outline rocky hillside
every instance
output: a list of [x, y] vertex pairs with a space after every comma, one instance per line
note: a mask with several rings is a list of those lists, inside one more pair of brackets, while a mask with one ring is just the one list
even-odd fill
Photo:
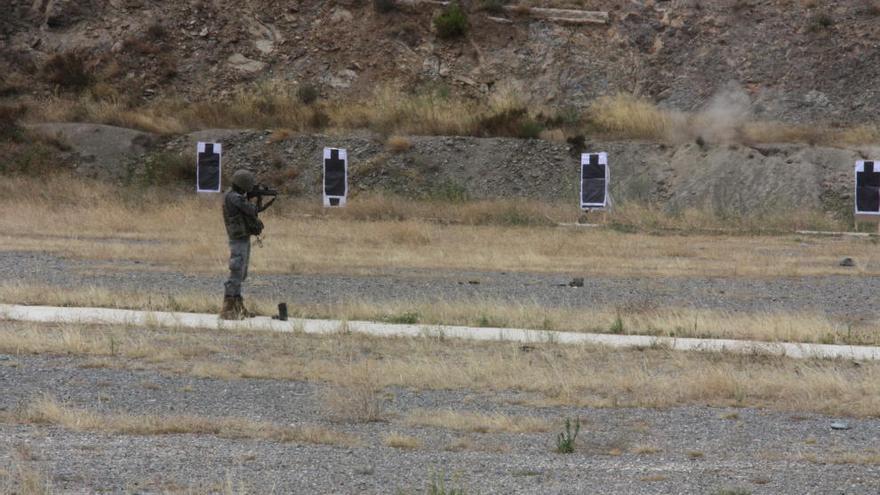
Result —
[[880, 49], [880, 5], [871, 1], [821, 2], [813, 0], [586, 0], [531, 3], [608, 12], [608, 23], [573, 25], [537, 19], [524, 8], [503, 10], [500, 1], [465, 1], [469, 24], [466, 36], [441, 40], [432, 21], [443, 8], [432, 3], [390, 4], [388, 12], [379, 12], [376, 1], [356, 0], [319, 1], [225, 0], [154, 1], [148, 0], [0, 0], [0, 74], [3, 94], [48, 94], [54, 87], [40, 70], [53, 54], [78, 51], [104, 83], [146, 101], [167, 94], [199, 99], [222, 97], [243, 86], [269, 79], [314, 86], [324, 97], [362, 94], [382, 84], [398, 84], [408, 89], [437, 83], [457, 94], [484, 96], [502, 86], [514, 87], [541, 105], [583, 108], [599, 95], [636, 91], [665, 106], [685, 110], [701, 108], [721, 89], [735, 83], [747, 94], [751, 112], [758, 118], [834, 125], [870, 122], [880, 108]]

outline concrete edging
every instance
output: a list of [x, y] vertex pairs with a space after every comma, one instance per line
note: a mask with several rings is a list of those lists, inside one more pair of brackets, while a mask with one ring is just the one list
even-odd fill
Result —
[[634, 348], [661, 347], [679, 351], [723, 352], [774, 355], [800, 359], [818, 358], [827, 359], [880, 360], [880, 347], [863, 346], [768, 342], [726, 339], [707, 339], [585, 333], [505, 328], [490, 328], [457, 326], [393, 324], [361, 321], [302, 319], [279, 321], [263, 316], [240, 321], [220, 320], [217, 315], [190, 313], [145, 311], [99, 308], [32, 306], [0, 304], [0, 320], [108, 325], [108, 324], [215, 330], [255, 330], [325, 334], [345, 331], [383, 337], [441, 337], [486, 341], [504, 341], [526, 343], [586, 344], [617, 348]]

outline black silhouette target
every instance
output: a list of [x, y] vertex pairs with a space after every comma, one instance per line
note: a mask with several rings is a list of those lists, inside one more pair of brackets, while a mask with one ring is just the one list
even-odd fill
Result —
[[855, 171], [855, 213], [861, 215], [880, 215], [880, 162], [868, 161], [857, 161]]
[[607, 159], [607, 153], [602, 152], [600, 153], [584, 153], [581, 157], [581, 176], [580, 199], [581, 209], [601, 209], [606, 207], [608, 203], [608, 187], [610, 174]]
[[330, 148], [325, 148], [323, 156], [324, 180], [324, 207], [338, 207], [345, 206], [348, 188], [347, 179], [347, 172], [348, 166], [347, 157], [347, 153], [345, 149]]
[[221, 192], [221, 161], [222, 147], [220, 143], [215, 143], [197, 142], [197, 192]]

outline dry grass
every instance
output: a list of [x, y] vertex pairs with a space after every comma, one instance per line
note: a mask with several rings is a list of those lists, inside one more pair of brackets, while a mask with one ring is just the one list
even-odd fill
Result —
[[652, 103], [628, 94], [618, 94], [614, 96], [601, 97], [594, 102], [590, 111], [593, 122], [605, 131], [618, 136], [636, 139], [665, 140], [669, 138], [671, 130], [680, 125], [684, 119], [683, 115], [660, 109]]
[[[866, 362], [859, 365], [843, 361], [800, 360], [772, 357], [672, 352], [664, 349], [614, 350], [576, 346], [536, 345], [526, 349], [516, 344], [467, 342], [445, 339], [372, 338], [344, 333], [327, 336], [263, 333], [167, 331], [144, 329], [114, 328], [114, 340], [120, 343], [118, 356], [128, 356], [128, 342], [136, 342], [131, 356], [148, 355], [113, 361], [113, 366], [150, 368], [202, 377], [295, 380], [350, 387], [353, 376], [338, 372], [347, 365], [370, 369], [377, 388], [408, 387], [419, 389], [459, 389], [481, 391], [516, 391], [524, 394], [522, 402], [539, 405], [570, 405], [600, 407], [670, 407], [695, 404], [722, 407], [765, 407], [780, 410], [875, 418], [880, 410], [880, 363]], [[95, 329], [6, 323], [0, 330], [0, 347], [4, 353], [56, 352], [64, 348], [65, 336], [87, 335]], [[94, 347], [79, 344], [75, 338], [68, 353], [82, 356], [107, 355], [108, 338]], [[57, 342], [47, 351], [35, 351], [53, 341]], [[33, 337], [34, 345], [25, 342]]]
[[384, 417], [384, 401], [379, 381], [369, 361], [365, 361], [355, 364], [350, 362], [340, 370], [335, 384], [324, 390], [321, 396], [321, 401], [324, 411], [332, 418], [338, 421], [365, 422], [381, 421]]
[[662, 450], [654, 446], [648, 445], [637, 445], [632, 448], [631, 451], [633, 454], [642, 455], [649, 455], [658, 453]]
[[469, 451], [478, 452], [501, 453], [507, 453], [512, 450], [511, 446], [505, 443], [489, 440], [485, 438], [481, 438], [477, 440], [467, 437], [458, 437], [444, 446], [443, 449], [450, 452], [456, 452]]
[[391, 432], [383, 435], [383, 442], [386, 446], [401, 449], [419, 449], [423, 447], [422, 442], [417, 438], [395, 432]]
[[449, 410], [417, 410], [408, 414], [405, 420], [408, 425], [415, 426], [427, 426], [452, 430], [481, 433], [528, 433], [545, 432], [551, 429], [550, 423], [542, 418], [523, 416], [512, 416], [500, 413], [490, 414], [467, 412], [460, 412]]
[[698, 137], [707, 143], [804, 143], [814, 145], [834, 146], [872, 144], [880, 140], [880, 130], [876, 125], [864, 124], [841, 128], [833, 128], [823, 125], [797, 125], [771, 121], [756, 121], [749, 118], [747, 110], [727, 100], [732, 99], [729, 95], [716, 96], [717, 103], [699, 112], [687, 113], [661, 108], [648, 100], [628, 94], [622, 93], [617, 95], [601, 97], [592, 103], [589, 114], [591, 124], [610, 137], [672, 142], [695, 141]]
[[[599, 308], [557, 308], [528, 303], [515, 305], [507, 301], [480, 300], [466, 301], [401, 301], [387, 303], [359, 302], [355, 301], [327, 304], [296, 305], [290, 307], [291, 317], [323, 318], [347, 321], [377, 321], [482, 327], [502, 327], [562, 331], [704, 338], [721, 338], [778, 342], [801, 342], [833, 344], [880, 345], [877, 321], [850, 321], [819, 314], [774, 312], [732, 313], [721, 311], [676, 308], [660, 308], [647, 301], [619, 307]], [[218, 297], [200, 294], [154, 295], [85, 287], [75, 291], [49, 286], [8, 283], [0, 285], [0, 302], [60, 306], [126, 308], [131, 309], [215, 313], [220, 310]], [[259, 314], [271, 315], [276, 313], [276, 301], [248, 298], [249, 307]], [[36, 342], [34, 336], [12, 337], [5, 343], [7, 347]], [[89, 335], [85, 340], [99, 340], [94, 346], [110, 350], [109, 337]], [[46, 342], [47, 350], [54, 344]]]
[[[600, 132], [614, 139], [629, 138], [676, 142], [689, 141], [701, 136], [712, 142], [796, 142], [832, 145], [870, 144], [876, 141], [880, 132], [874, 125], [859, 125], [848, 128], [830, 128], [821, 125], [803, 126], [750, 120], [746, 116], [710, 108], [696, 113], [686, 113], [660, 108], [651, 101], [625, 93], [597, 98], [583, 115], [576, 118], [531, 103], [523, 89], [514, 85], [500, 85], [482, 101], [451, 95], [443, 88], [404, 89], [388, 85], [379, 87], [367, 97], [305, 103], [298, 97], [296, 88], [281, 81], [267, 81], [251, 88], [241, 89], [218, 106], [214, 101], [189, 102], [171, 98], [162, 99], [143, 105], [133, 105], [105, 83], [94, 84], [79, 97], [59, 96], [27, 101], [30, 121], [85, 121], [130, 127], [160, 134], [175, 134], [207, 128], [242, 128], [283, 129], [285, 133], [329, 130], [341, 132], [367, 128], [385, 135], [424, 135], [519, 136], [523, 134], [522, 124], [529, 121], [537, 127], [527, 133], [559, 140], [571, 135]], [[399, 152], [407, 149], [403, 139], [396, 137], [388, 148]], [[544, 129], [543, 121], [552, 122], [552, 127]], [[269, 141], [279, 140], [277, 131]]]
[[49, 495], [54, 492], [51, 477], [42, 469], [25, 459], [16, 459], [7, 470], [0, 468], [0, 493], [19, 495]]
[[396, 152], [401, 152], [409, 150], [411, 147], [411, 142], [407, 137], [403, 136], [390, 136], [386, 143], [386, 147], [389, 151]]
[[[399, 269], [440, 269], [549, 272], [626, 277], [681, 276], [751, 276], [760, 277], [844, 274], [880, 275], [880, 253], [870, 247], [870, 239], [850, 238], [803, 239], [790, 236], [628, 234], [609, 229], [588, 229], [541, 227], [556, 220], [567, 220], [563, 208], [535, 203], [504, 201], [459, 205], [431, 202], [412, 202], [378, 197], [354, 203], [343, 212], [317, 212], [321, 208], [294, 202], [267, 211], [265, 247], [252, 256], [252, 272], [309, 273], [333, 272], [360, 273]], [[225, 273], [228, 256], [217, 197], [174, 197], [173, 192], [112, 190], [93, 183], [60, 178], [44, 179], [8, 178], [0, 186], [0, 242], [5, 250], [39, 251], [92, 260], [132, 260], [188, 272]], [[686, 229], [710, 224], [706, 217], [684, 213], [677, 222]], [[611, 220], [627, 222], [630, 216], [649, 223], [653, 217], [621, 208]], [[838, 258], [859, 253], [856, 269], [837, 266]], [[336, 246], [332, 259], [326, 256], [327, 245]], [[814, 226], [806, 220], [790, 227]]]
[[214, 435], [226, 438], [242, 438], [286, 442], [349, 446], [357, 444], [357, 439], [347, 434], [312, 426], [292, 427], [231, 417], [205, 417], [185, 415], [166, 416], [148, 415], [137, 415], [125, 413], [101, 413], [69, 406], [48, 397], [44, 397], [32, 401], [5, 419], [27, 424], [44, 424], [57, 425], [75, 431], [97, 432], [130, 435], [155, 435], [188, 434]]

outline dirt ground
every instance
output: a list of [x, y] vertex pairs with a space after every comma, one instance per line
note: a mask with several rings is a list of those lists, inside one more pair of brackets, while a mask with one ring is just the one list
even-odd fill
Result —
[[[327, 399], [328, 383], [317, 381], [201, 377], [173, 371], [170, 362], [151, 364], [151, 358], [77, 356], [48, 353], [0, 355], [0, 485], [13, 494], [23, 479], [36, 479], [52, 493], [536, 493], [867, 494], [880, 490], [877, 444], [878, 419], [844, 418], [850, 430], [832, 430], [836, 417], [742, 407], [604, 408], [540, 405], [534, 394], [518, 391], [489, 392], [455, 388], [444, 390], [390, 387], [380, 391], [381, 413], [375, 422], [363, 422], [337, 416], [340, 407]], [[182, 417], [235, 419], [287, 427], [322, 427], [349, 439], [338, 444], [242, 436], [223, 432], [106, 432], [117, 419], [91, 424], [86, 415], [92, 413], [113, 417], [159, 417], [171, 425]], [[447, 412], [511, 418], [528, 417], [537, 425], [517, 433], [512, 427], [488, 428], [460, 426], [453, 423], [431, 425], [428, 419]], [[74, 412], [72, 418], [59, 420], [22, 413], [36, 400], [48, 397]], [[556, 452], [556, 439], [566, 419], [580, 418], [583, 424], [571, 455]], [[446, 492], [429, 491], [444, 482]]]

